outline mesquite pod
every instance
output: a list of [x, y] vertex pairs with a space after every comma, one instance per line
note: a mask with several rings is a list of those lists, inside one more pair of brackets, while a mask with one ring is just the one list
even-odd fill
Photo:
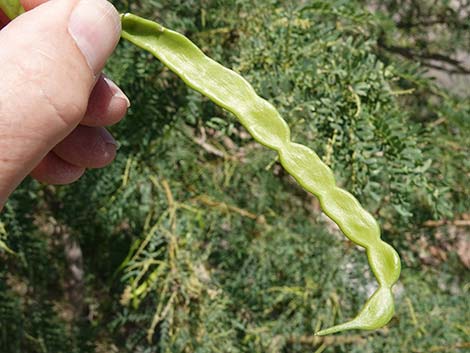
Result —
[[366, 303], [356, 318], [348, 322], [317, 332], [318, 336], [351, 329], [363, 329], [370, 330], [379, 328], [387, 324], [394, 314], [394, 302], [391, 288], [398, 279], [400, 272], [400, 260], [396, 251], [388, 244], [381, 240], [379, 227], [374, 217], [363, 208], [353, 195], [336, 186], [333, 173], [311, 149], [291, 141], [289, 127], [277, 111], [270, 103], [258, 96], [252, 87], [244, 78], [206, 56], [199, 48], [183, 35], [165, 28], [159, 24], [131, 14], [124, 14], [122, 18], [122, 37], [134, 44], [150, 52], [185, 82], [190, 87], [207, 97], [218, 105], [234, 114], [255, 140], [278, 153], [282, 165], [297, 181], [306, 190], [318, 197], [323, 210], [340, 228], [351, 241], [366, 249], [369, 263], [378, 282], [379, 287]]

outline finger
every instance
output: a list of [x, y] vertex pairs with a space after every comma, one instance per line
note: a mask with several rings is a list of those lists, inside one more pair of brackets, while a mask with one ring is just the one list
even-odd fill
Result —
[[53, 147], [71, 132], [83, 118], [87, 108], [89, 98], [98, 74], [102, 69], [108, 56], [112, 53], [120, 35], [120, 21], [118, 13], [110, 3], [104, 0], [51, 0], [21, 15], [0, 31], [0, 66], [2, 73], [0, 97], [0, 208], [7, 196]]
[[71, 164], [65, 161], [52, 152], [50, 151], [34, 169], [31, 174], [33, 178], [43, 183], [58, 185], [63, 185], [71, 183], [79, 179], [85, 173], [85, 168], [79, 167]]
[[130, 104], [129, 100], [118, 86], [108, 78], [102, 75], [97, 82], [90, 97], [88, 104], [88, 108], [84, 118], [81, 122], [82, 125], [93, 126], [110, 126], [120, 121], [125, 115]]
[[8, 17], [4, 14], [4, 13], [0, 8], [0, 29], [2, 29], [9, 21]]
[[105, 166], [112, 162], [116, 155], [117, 143], [109, 132], [104, 128], [94, 127], [78, 126], [73, 132], [53, 149], [56, 154], [64, 160], [70, 163], [81, 167], [90, 168], [100, 168]]
[[21, 2], [25, 10], [28, 11], [50, 0], [21, 0]]

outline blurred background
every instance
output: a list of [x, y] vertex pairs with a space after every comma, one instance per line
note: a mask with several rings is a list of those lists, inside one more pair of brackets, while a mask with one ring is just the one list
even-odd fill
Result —
[[373, 332], [349, 332], [329, 337], [315, 337], [313, 332], [354, 316], [377, 285], [368, 267], [364, 251], [350, 243], [320, 209], [316, 199], [302, 190], [278, 163], [275, 153], [255, 143], [233, 117], [190, 89], [149, 54], [122, 42], [105, 71], [121, 86], [133, 102], [127, 119], [111, 129], [121, 145], [116, 162], [104, 170], [90, 171], [80, 182], [67, 187], [44, 186], [27, 179], [0, 215], [0, 352], [89, 352], [100, 353], [127, 352], [250, 352], [288, 353], [307, 352], [468, 352], [470, 345], [470, 0], [315, 0], [311, 1], [241, 0], [177, 0], [115, 1], [121, 12], [130, 11], [184, 33], [214, 59], [242, 74], [262, 96], [274, 104], [291, 126], [294, 140], [313, 148], [333, 170], [339, 184], [353, 193], [381, 224], [384, 239], [400, 252], [404, 271], [395, 289], [397, 313], [387, 327]]

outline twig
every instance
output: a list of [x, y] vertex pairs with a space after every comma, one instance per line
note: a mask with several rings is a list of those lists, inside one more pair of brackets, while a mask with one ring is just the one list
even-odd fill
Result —
[[173, 195], [170, 188], [169, 184], [166, 179], [163, 179], [161, 183], [165, 191], [166, 196], [168, 204], [168, 208], [170, 217], [171, 228], [172, 232], [174, 232], [176, 228], [176, 207]]
[[470, 348], [470, 342], [460, 342], [462, 343], [457, 343], [451, 346], [445, 345], [447, 346], [434, 346], [424, 351], [417, 349], [412, 349], [412, 352], [417, 353], [425, 353], [423, 352], [429, 353], [445, 351], [446, 352], [455, 352], [456, 349], [459, 349]]
[[[388, 51], [402, 56], [409, 59], [422, 59], [422, 65], [439, 70], [444, 71], [451, 73], [462, 74], [470, 74], [470, 69], [468, 69], [462, 65], [461, 61], [457, 60], [445, 55], [439, 53], [427, 52], [418, 52], [408, 47], [389, 45], [386, 44], [383, 39], [378, 41], [378, 46]], [[437, 61], [451, 65], [454, 69], [448, 68], [431, 63], [424, 60], [432, 60]]]
[[328, 346], [332, 345], [351, 344], [361, 344], [366, 342], [365, 336], [357, 335], [351, 335], [349, 336], [289, 336], [287, 339], [287, 343], [292, 344], [299, 344], [315, 346], [320, 344]]
[[190, 200], [196, 202], [200, 202], [207, 206], [220, 209], [221, 210], [234, 212], [244, 217], [254, 220], [260, 224], [266, 224], [266, 220], [264, 216], [255, 214], [243, 209], [239, 208], [235, 206], [229, 205], [223, 202], [219, 202], [211, 199], [204, 195], [200, 195]]
[[470, 220], [454, 220], [448, 221], [450, 220], [439, 220], [437, 221], [429, 220], [425, 222], [424, 221], [423, 226], [428, 227], [438, 227], [446, 225], [451, 225], [459, 227], [466, 227], [470, 226]]
[[437, 126], [445, 122], [446, 122], [446, 118], [444, 117], [442, 117], [430, 123], [429, 126], [430, 127], [432, 128]]
[[[177, 292], [173, 292], [170, 297], [165, 307], [162, 312], [162, 306], [163, 302], [161, 300], [154, 315], [151, 325], [147, 331], [147, 342], [152, 343], [155, 330], [156, 326], [164, 319], [165, 319], [175, 299], [176, 298]], [[166, 282], [165, 287], [163, 293], [165, 293], [168, 288], [167, 283], [169, 282]]]
[[221, 158], [225, 158], [230, 157], [225, 154], [225, 153], [218, 149], [214, 146], [210, 144], [201, 138], [193, 138], [193, 141], [201, 147], [207, 152]]

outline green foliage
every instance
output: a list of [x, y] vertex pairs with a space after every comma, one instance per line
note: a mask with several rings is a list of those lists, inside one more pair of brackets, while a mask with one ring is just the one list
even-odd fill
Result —
[[[14, 195], [0, 217], [0, 348], [1, 352], [296, 352], [315, 351], [339, 352], [458, 351], [468, 337], [468, 276], [454, 249], [438, 265], [426, 266], [418, 240], [436, 245], [437, 233], [424, 229], [423, 222], [433, 218], [458, 217], [470, 209], [469, 169], [470, 100], [446, 91], [427, 77], [419, 58], [406, 58], [381, 46], [398, 33], [406, 40], [419, 39], [420, 31], [408, 32], [394, 23], [389, 11], [409, 8], [387, 0], [378, 15], [366, 11], [362, 1], [296, 1], [254, 1], [248, 0], [166, 1], [114, 1], [121, 11], [129, 10], [187, 34], [213, 58], [243, 74], [263, 96], [275, 104], [292, 127], [295, 140], [314, 148], [333, 169], [340, 184], [354, 193], [376, 216], [404, 259], [405, 270], [397, 289], [397, 313], [388, 328], [374, 333], [356, 333], [320, 340], [311, 336], [315, 330], [350, 318], [374, 288], [364, 254], [354, 249], [320, 213], [317, 201], [298, 187], [279, 166], [273, 153], [254, 143], [232, 117], [189, 89], [151, 56], [122, 42], [107, 67], [107, 73], [123, 87], [133, 102], [128, 118], [112, 130], [121, 145], [116, 163], [104, 170], [89, 171], [79, 183], [61, 188], [44, 187], [28, 180]], [[68, 236], [79, 242], [83, 256], [83, 287], [70, 285], [70, 264], [65, 243]], [[83, 291], [82, 310], [74, 311], [71, 293]], [[449, 33], [464, 35], [458, 27], [449, 27]], [[443, 230], [446, 243], [454, 239]], [[454, 54], [449, 44], [445, 55]]]

